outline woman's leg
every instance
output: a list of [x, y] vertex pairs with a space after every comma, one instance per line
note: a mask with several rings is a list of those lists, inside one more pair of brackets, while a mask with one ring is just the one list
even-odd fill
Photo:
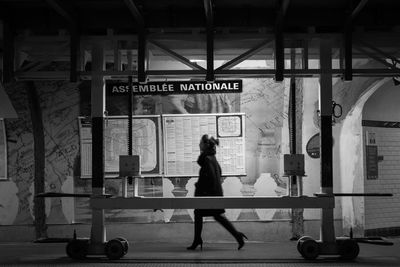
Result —
[[214, 216], [213, 216], [215, 220], [221, 224], [234, 238], [235, 236], [235, 239], [238, 239], [239, 235], [238, 231], [236, 229], [233, 225], [224, 215], [219, 214]]
[[194, 250], [196, 249], [199, 244], [201, 249], [202, 249], [203, 242], [201, 236], [203, 220], [203, 216], [202, 216], [195, 210], [194, 215], [195, 213], [194, 226], [194, 238], [191, 246], [187, 247], [188, 250]]
[[238, 250], [239, 250], [245, 245], [244, 238], [248, 239], [247, 238], [243, 233], [237, 231], [236, 229], [230, 221], [223, 215], [218, 214], [218, 215], [213, 216], [215, 220], [221, 224], [229, 233], [231, 233], [238, 243]]
[[194, 240], [197, 241], [202, 240], [201, 236], [203, 223], [203, 217], [199, 214], [195, 212], [194, 227]]

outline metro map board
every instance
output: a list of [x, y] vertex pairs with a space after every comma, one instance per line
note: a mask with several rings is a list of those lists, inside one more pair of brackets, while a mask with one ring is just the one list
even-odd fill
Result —
[[106, 89], [107, 95], [115, 95], [128, 94], [131, 89], [134, 95], [154, 95], [161, 94], [165, 95], [172, 94], [199, 94], [206, 93], [204, 94], [215, 93], [242, 93], [242, 80], [224, 80], [222, 81], [207, 82], [205, 81], [172, 81], [158, 82], [136, 83], [130, 84], [126, 82], [106, 82]]
[[[140, 155], [141, 159], [141, 172], [143, 176], [161, 176], [162, 169], [161, 162], [161, 120], [159, 115], [146, 115], [141, 116], [134, 116], [132, 122], [132, 131], [133, 155]], [[106, 177], [117, 177], [119, 174], [119, 159], [120, 155], [128, 155], [128, 116], [110, 116], [106, 121], [104, 131], [105, 173]], [[79, 119], [81, 158], [81, 178], [91, 178], [92, 174], [92, 128], [91, 121], [86, 118], [80, 117]]]

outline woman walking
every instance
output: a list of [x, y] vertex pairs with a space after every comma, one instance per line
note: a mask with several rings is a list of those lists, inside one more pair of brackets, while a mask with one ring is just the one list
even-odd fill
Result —
[[[200, 155], [197, 161], [200, 166], [199, 177], [197, 182], [195, 185], [195, 196], [223, 196], [223, 192], [221, 182], [221, 168], [215, 156], [216, 152], [216, 148], [219, 144], [219, 140], [208, 136], [207, 134], [202, 136], [199, 146], [200, 146]], [[194, 212], [195, 217], [194, 222], [194, 239], [192, 245], [186, 248], [189, 250], [195, 250], [200, 245], [201, 250], [203, 242], [201, 236], [203, 221], [203, 217], [211, 216], [225, 228], [235, 238], [238, 243], [238, 251], [245, 245], [244, 239], [248, 238], [242, 233], [237, 231], [230, 221], [224, 216], [225, 210], [223, 209], [195, 209]]]

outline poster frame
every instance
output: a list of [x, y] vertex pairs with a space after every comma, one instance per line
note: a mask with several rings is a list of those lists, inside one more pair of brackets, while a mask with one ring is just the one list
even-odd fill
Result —
[[[154, 173], [142, 172], [141, 175], [142, 178], [148, 178], [152, 177], [156, 178], [158, 177], [162, 177], [163, 169], [163, 159], [162, 161], [163, 147], [162, 141], [161, 116], [159, 115], [134, 115], [132, 120], [139, 119], [146, 119], [151, 118], [155, 120], [156, 126], [157, 146], [156, 150], [157, 154], [158, 166], [158, 171]], [[81, 165], [80, 172], [80, 179], [90, 179], [93, 177], [90, 175], [82, 175], [82, 160], [83, 162], [82, 155], [82, 125], [81, 121], [84, 120], [89, 121], [92, 119], [90, 117], [78, 116], [78, 122], [79, 126], [80, 152], [81, 159], [80, 160]], [[105, 178], [115, 178], [119, 179], [119, 172], [109, 171], [105, 170], [104, 173]], [[128, 119], [128, 115], [119, 115], [117, 116], [110, 116], [104, 117], [104, 122], [106, 125], [107, 120], [124, 119]], [[104, 164], [105, 167], [105, 161]]]
[[[246, 130], [245, 125], [245, 117], [246, 119], [245, 113], [202, 113], [180, 114], [165, 114], [161, 115], [162, 123], [162, 128], [164, 132], [166, 128], [165, 124], [166, 118], [171, 117], [202, 117], [200, 116], [208, 117], [213, 116], [216, 120], [216, 132], [217, 138], [221, 138], [218, 134], [218, 118], [222, 117], [239, 116], [241, 121], [241, 132], [240, 136], [243, 141], [243, 157], [244, 173], [223, 173], [222, 176], [225, 177], [235, 176], [236, 177], [247, 176], [246, 171], [246, 157], [245, 134]], [[166, 145], [167, 137], [165, 133], [163, 135], [164, 151], [164, 177], [168, 178], [191, 177], [198, 177], [198, 174], [194, 175], [190, 175], [184, 174], [180, 175], [174, 174], [170, 174], [166, 173], [167, 171], [167, 158], [165, 154], [167, 152]], [[230, 138], [228, 137], [221, 137], [224, 138]]]

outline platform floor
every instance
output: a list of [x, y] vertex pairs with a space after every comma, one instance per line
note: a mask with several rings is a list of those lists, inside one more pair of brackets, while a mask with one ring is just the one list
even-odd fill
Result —
[[248, 242], [242, 250], [238, 251], [236, 243], [205, 243], [202, 251], [187, 251], [185, 247], [190, 244], [176, 243], [135, 243], [131, 241], [128, 254], [120, 260], [111, 261], [104, 257], [91, 257], [85, 261], [75, 261], [67, 257], [65, 253], [65, 243], [0, 243], [0, 266], [129, 266], [158, 267], [205, 266], [209, 267], [218, 266], [231, 266], [236, 267], [247, 266], [251, 267], [274, 266], [368, 266], [400, 266], [400, 238], [389, 239], [394, 242], [394, 246], [377, 246], [365, 244], [360, 244], [360, 253], [358, 258], [352, 262], [339, 261], [334, 257], [320, 257], [314, 261], [305, 261], [298, 253], [296, 249], [296, 242], [290, 241], [260, 243]]

